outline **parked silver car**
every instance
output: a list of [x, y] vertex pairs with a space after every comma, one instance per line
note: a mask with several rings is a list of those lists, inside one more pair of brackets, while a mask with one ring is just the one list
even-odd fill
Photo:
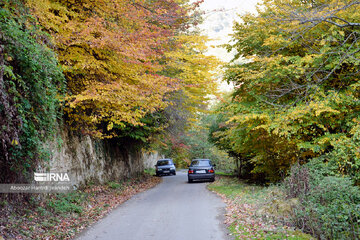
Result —
[[156, 166], [155, 164], [156, 170], [156, 176], [167, 175], [176, 175], [176, 168], [172, 160], [173, 159], [160, 159], [159, 161], [158, 159]]

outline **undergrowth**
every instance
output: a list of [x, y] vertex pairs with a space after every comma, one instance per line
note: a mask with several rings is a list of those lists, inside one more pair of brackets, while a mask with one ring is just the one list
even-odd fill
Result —
[[144, 174], [138, 175], [138, 177], [121, 181], [113, 181], [100, 185], [93, 184], [79, 189], [71, 193], [47, 194], [32, 194], [29, 201], [23, 201], [20, 205], [18, 202], [4, 201], [0, 201], [0, 239], [71, 239], [89, 225], [103, 217], [118, 205], [127, 200], [136, 193], [143, 191], [154, 186], [162, 179]]
[[290, 224], [289, 219], [293, 202], [285, 200], [285, 195], [278, 186], [265, 187], [256, 185], [248, 184], [233, 177], [228, 177], [222, 176], [217, 179], [217, 181], [209, 185], [209, 189], [219, 194], [227, 204], [227, 218], [226, 222], [232, 235], [237, 239], [299, 239], [312, 239], [312, 237], [296, 229]]

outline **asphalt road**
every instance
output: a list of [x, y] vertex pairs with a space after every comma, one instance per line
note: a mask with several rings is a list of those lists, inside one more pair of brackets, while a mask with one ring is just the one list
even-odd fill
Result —
[[163, 182], [154, 188], [137, 195], [114, 210], [106, 217], [81, 234], [77, 239], [82, 240], [106, 239], [113, 240], [117, 239], [126, 240], [207, 240], [213, 239], [218, 240], [229, 239], [226, 228], [223, 223], [225, 210], [225, 205], [219, 197], [206, 189], [207, 183], [203, 182], [199, 183], [187, 183], [186, 171], [178, 171], [176, 176], [163, 176]]

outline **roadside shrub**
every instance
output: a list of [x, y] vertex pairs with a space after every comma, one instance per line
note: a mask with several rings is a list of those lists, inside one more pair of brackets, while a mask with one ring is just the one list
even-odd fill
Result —
[[31, 181], [31, 173], [37, 166], [39, 160], [49, 160], [50, 153], [44, 143], [48, 139], [52, 139], [58, 122], [62, 117], [60, 99], [65, 91], [65, 80], [52, 47], [50, 36], [40, 30], [38, 24], [28, 11], [22, 0], [1, 0], [0, 5], [0, 129], [0, 138], [2, 142], [0, 146], [0, 182], [5, 183], [13, 183], [17, 182], [24, 183]]
[[310, 185], [310, 176], [309, 169], [304, 167], [300, 167], [299, 165], [296, 165], [291, 168], [290, 175], [285, 181], [285, 187], [288, 198], [300, 198], [304, 196], [309, 192], [310, 188], [309, 183]]
[[64, 194], [59, 194], [55, 195], [55, 197], [48, 202], [47, 205], [53, 212], [58, 213], [71, 213], [73, 212], [78, 213], [82, 213], [83, 209], [82, 205], [81, 204], [85, 201], [86, 197], [86, 195], [80, 192], [74, 192], [70, 193]]
[[112, 189], [121, 189], [122, 187], [123, 186], [119, 183], [115, 182], [108, 182], [107, 185]]
[[155, 176], [156, 172], [154, 168], [148, 168], [144, 170], [144, 173], [148, 174], [153, 176], [154, 174]]
[[360, 239], [360, 190], [349, 178], [338, 176], [332, 173], [324, 163], [322, 167], [318, 167], [321, 165], [319, 162], [306, 164], [302, 166], [296, 165], [292, 167], [290, 175], [285, 181], [285, 187], [288, 198], [298, 198], [299, 203], [293, 210], [292, 221], [295, 226], [312, 235], [320, 239]]

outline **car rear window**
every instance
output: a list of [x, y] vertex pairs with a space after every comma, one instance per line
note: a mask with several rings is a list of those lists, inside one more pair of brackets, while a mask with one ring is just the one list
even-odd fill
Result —
[[170, 160], [164, 160], [162, 161], [158, 161], [157, 164], [159, 166], [169, 165], [172, 164]]
[[191, 164], [191, 166], [209, 166], [211, 165], [209, 160], [193, 160]]

